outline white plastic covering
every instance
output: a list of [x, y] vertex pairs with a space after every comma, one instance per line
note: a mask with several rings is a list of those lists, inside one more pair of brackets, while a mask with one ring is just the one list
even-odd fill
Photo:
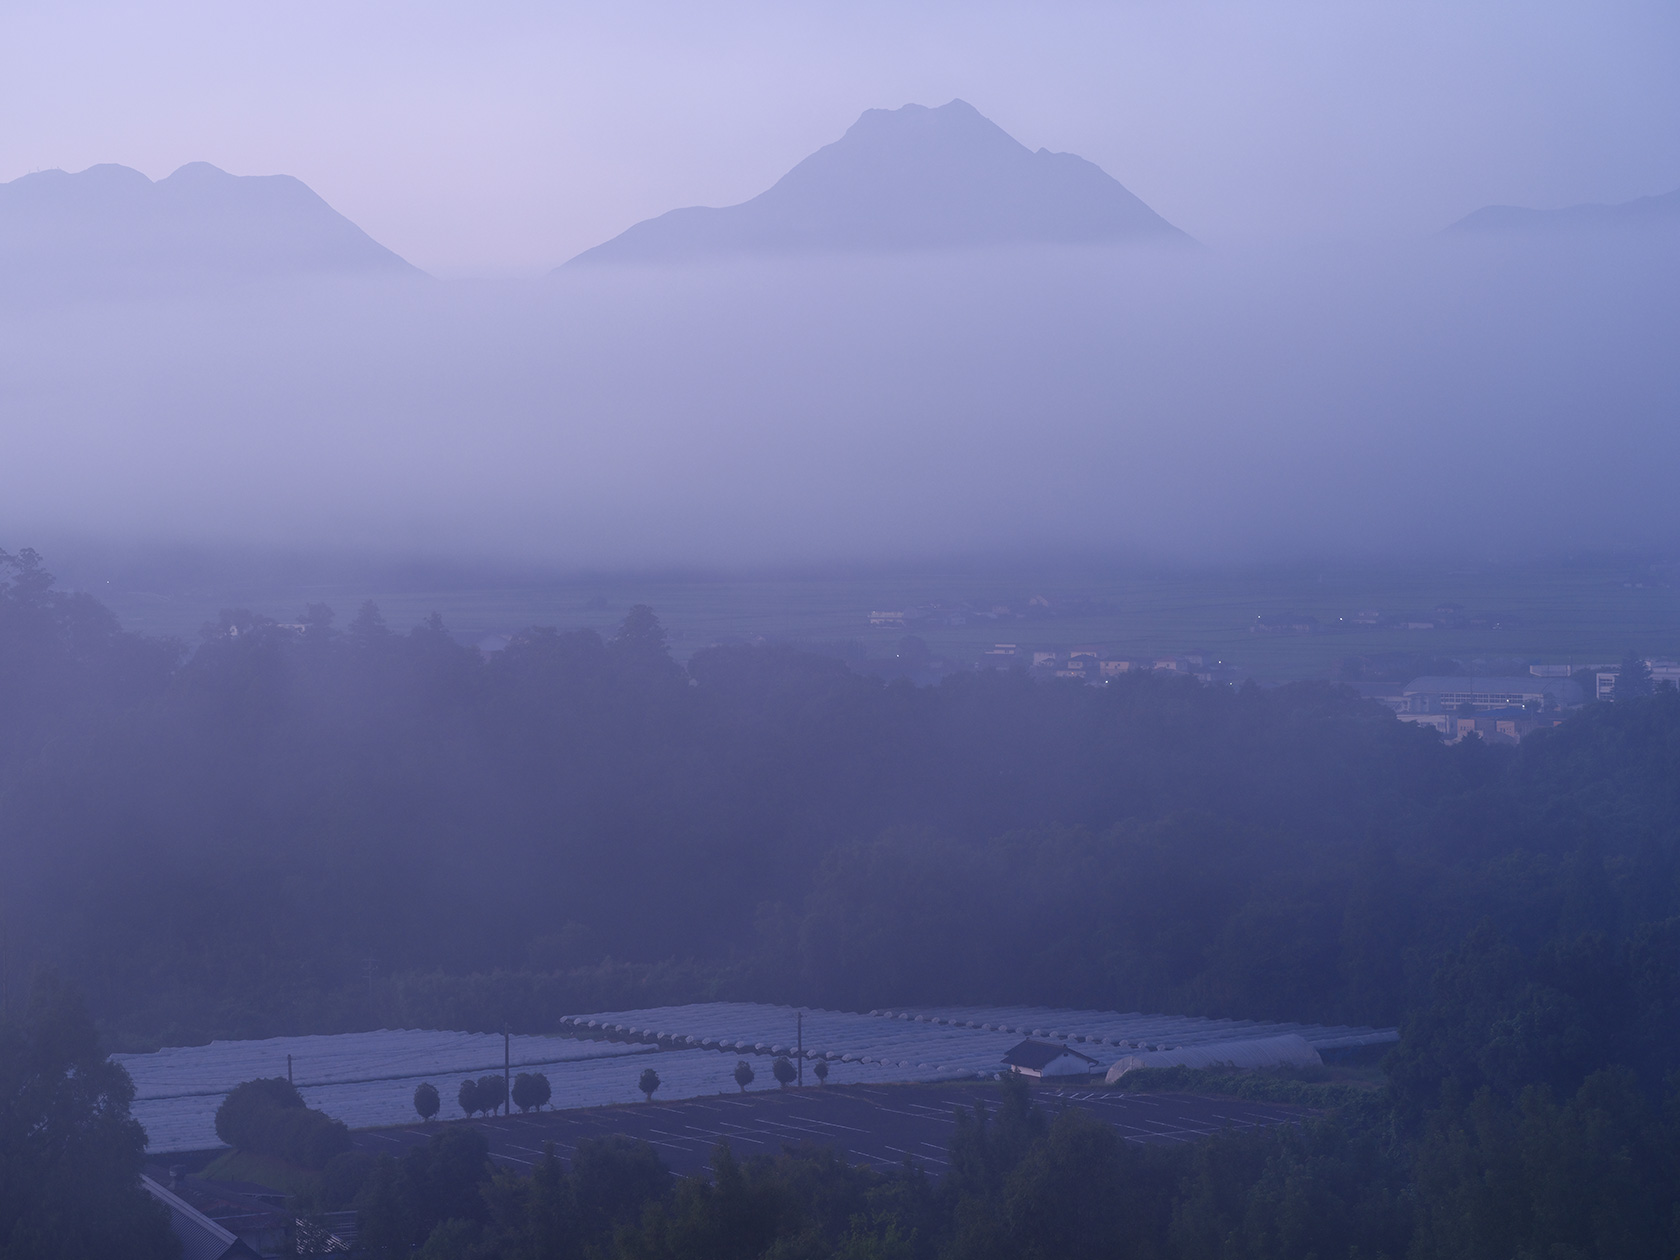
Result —
[[[990, 1075], [1000, 1069], [1003, 1053], [1021, 1039], [1004, 1033], [981, 1033], [926, 1024], [889, 1024], [871, 1015], [811, 1008], [802, 1013], [805, 1058], [879, 1066], [893, 1074], [884, 1078], [901, 1081], [932, 1081]], [[630, 1011], [605, 1012], [569, 1017], [561, 1022], [561, 1031], [575, 1030], [581, 1035], [603, 1032], [679, 1047], [718, 1047], [738, 1055], [794, 1054], [799, 1012], [793, 1007], [751, 1003], [718, 1002]]]
[[1136, 1069], [1181, 1066], [1192, 1068], [1228, 1067], [1253, 1068], [1290, 1065], [1303, 1066], [1322, 1064], [1322, 1059], [1317, 1050], [1297, 1033], [1278, 1036], [1217, 1042], [1165, 1050], [1137, 1052], [1123, 1056], [1110, 1067], [1105, 1078], [1106, 1083], [1113, 1084], [1127, 1073]]
[[[145, 1126], [151, 1153], [220, 1147], [214, 1131], [214, 1113], [228, 1090], [245, 1079], [286, 1074], [286, 1054], [292, 1053], [294, 1078], [306, 1102], [356, 1129], [416, 1122], [411, 1098], [417, 1084], [428, 1080], [439, 1089], [442, 1117], [460, 1115], [454, 1097], [462, 1079], [501, 1072], [504, 1046], [499, 1035], [388, 1029], [380, 1032], [214, 1043], [206, 1046], [168, 1049], [151, 1054], [114, 1056], [134, 1077], [137, 1094], [132, 1113]], [[552, 1085], [551, 1108], [573, 1108], [642, 1101], [637, 1082], [643, 1068], [652, 1066], [662, 1078], [658, 1098], [671, 1100], [738, 1092], [732, 1073], [739, 1057], [753, 1061], [757, 1075], [748, 1092], [778, 1088], [768, 1064], [751, 1050], [661, 1049], [649, 1044], [579, 1040], [569, 1036], [515, 1037], [510, 1040], [513, 1069], [543, 1071]], [[847, 1061], [831, 1060], [828, 1085], [889, 1083], [950, 1078], [953, 1072], [883, 1064], [878, 1055], [853, 1055]], [[816, 1084], [807, 1064], [806, 1084]]]
[[1396, 1042], [1399, 1034], [1395, 1029], [1278, 1023], [1150, 1014], [1030, 1007], [919, 1007], [912, 1010], [888, 1010], [872, 1012], [876, 1017], [1000, 1031], [1041, 1040], [1063, 1041], [1088, 1053], [1099, 1053], [1088, 1048], [1093, 1044], [1137, 1051], [1148, 1051], [1215, 1042], [1297, 1034], [1318, 1050]]
[[[357, 1128], [414, 1121], [411, 1093], [420, 1081], [429, 1080], [439, 1089], [444, 1115], [453, 1114], [459, 1080], [501, 1070], [503, 1041], [496, 1035], [390, 1029], [380, 1032], [235, 1042], [116, 1057], [133, 1075], [138, 1095], [133, 1112], [146, 1128], [153, 1152], [214, 1147], [214, 1110], [231, 1087], [252, 1077], [285, 1075], [287, 1053], [293, 1054], [294, 1077], [307, 1102]], [[1395, 1030], [1336, 1028], [1040, 1008], [952, 1007], [861, 1014], [824, 1010], [804, 1011], [804, 1056], [830, 1063], [829, 1084], [921, 1082], [988, 1077], [1002, 1069], [1002, 1055], [1025, 1036], [1056, 1040], [1106, 1062], [1105, 1046], [1140, 1056], [1192, 1045], [1224, 1047], [1294, 1034], [1310, 1048], [1395, 1041]], [[552, 1084], [552, 1106], [566, 1108], [635, 1101], [641, 1067], [654, 1066], [662, 1080], [659, 1098], [678, 1099], [732, 1091], [735, 1059], [794, 1052], [797, 1014], [794, 1008], [750, 1003], [706, 1003], [566, 1017], [557, 1036], [512, 1038], [513, 1070], [543, 1070]], [[768, 1063], [759, 1062], [754, 1088], [776, 1088]], [[586, 1040], [606, 1030], [630, 1042]]]
[[[133, 1113], [147, 1130], [149, 1147], [153, 1152], [206, 1148], [221, 1145], [214, 1132], [213, 1114], [230, 1088], [246, 1079], [287, 1075], [287, 1055], [291, 1054], [293, 1078], [307, 1102], [356, 1127], [413, 1120], [412, 1091], [422, 1079], [437, 1085], [447, 1114], [461, 1079], [501, 1071], [505, 1054], [501, 1036], [444, 1031], [382, 1030], [373, 1032], [239, 1041], [112, 1056], [129, 1071], [137, 1090]], [[560, 1066], [648, 1053], [650, 1048], [545, 1036], [514, 1036], [507, 1047], [515, 1070], [542, 1070], [555, 1081]]]

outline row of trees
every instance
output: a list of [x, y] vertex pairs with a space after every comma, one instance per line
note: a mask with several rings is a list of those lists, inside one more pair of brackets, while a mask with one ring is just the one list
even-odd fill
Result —
[[[492, 1113], [508, 1101], [509, 1091], [504, 1077], [490, 1075], [463, 1081], [456, 1096], [465, 1116]], [[521, 1072], [513, 1079], [511, 1101], [524, 1113], [541, 1108], [551, 1100], [552, 1092], [546, 1074]], [[440, 1097], [434, 1085], [423, 1082], [414, 1092], [414, 1108], [424, 1122], [432, 1120], [440, 1110]], [[784, 1056], [778, 1056], [771, 1067], [778, 1084], [784, 1088], [796, 1079], [798, 1069]], [[662, 1083], [656, 1070], [651, 1067], [642, 1070], [638, 1080], [638, 1088], [650, 1102]], [[755, 1077], [754, 1069], [744, 1060], [739, 1060], [732, 1074], [741, 1091], [745, 1091]], [[829, 1070], [826, 1063], [820, 1061], [814, 1066], [819, 1082], [826, 1080]]]
[[[552, 1090], [546, 1074], [522, 1072], [514, 1076], [510, 1092], [506, 1077], [493, 1074], [463, 1081], [457, 1092], [457, 1101], [464, 1114], [470, 1116], [480, 1113], [490, 1114], [510, 1100], [523, 1113], [540, 1109], [551, 1100]], [[441, 1100], [436, 1086], [424, 1081], [415, 1090], [413, 1100], [415, 1110], [423, 1121], [431, 1121], [440, 1111]]]
[[[785, 1056], [777, 1056], [772, 1063], [772, 1074], [779, 1086], [784, 1089], [795, 1081], [798, 1073], [795, 1065]], [[743, 1059], [738, 1061], [733, 1073], [733, 1077], [743, 1094], [755, 1078], [755, 1071], [747, 1061]], [[819, 1081], [825, 1081], [828, 1074], [827, 1064], [819, 1060], [814, 1069]]]
[[[919, 688], [854, 675], [840, 662], [778, 648], [713, 648], [676, 667], [653, 615], [641, 609], [611, 638], [533, 628], [487, 663], [431, 621], [399, 635], [367, 608], [342, 632], [322, 608], [301, 634], [230, 612], [191, 655], [124, 633], [94, 601], [59, 593], [34, 559], [0, 582], [0, 668], [13, 703], [0, 708], [0, 909], [12, 924], [14, 965], [52, 958], [84, 984], [105, 1024], [128, 1046], [384, 1025], [549, 1029], [556, 1013], [734, 996], [853, 1008], [921, 1002], [1034, 1003], [1389, 1024], [1426, 999], [1432, 967], [1484, 919], [1527, 952], [1559, 930], [1625, 931], [1675, 913], [1677, 803], [1661, 768], [1680, 740], [1680, 699], [1672, 691], [1596, 707], [1515, 749], [1441, 743], [1349, 692], [1322, 685], [1229, 689], [1143, 674], [1100, 689], [986, 672]], [[512, 886], [476, 892], [478, 860], [523, 872]], [[242, 931], [230, 937], [205, 906], [240, 903]], [[385, 975], [362, 974], [370, 953], [385, 959]]]
[[509, 1090], [505, 1077], [492, 1074], [474, 1080], [470, 1078], [462, 1082], [457, 1093], [457, 1101], [463, 1112], [469, 1116], [479, 1113], [490, 1114], [498, 1110], [508, 1100]]

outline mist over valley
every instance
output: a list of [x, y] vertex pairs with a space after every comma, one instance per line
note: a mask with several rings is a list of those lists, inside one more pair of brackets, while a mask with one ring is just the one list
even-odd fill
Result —
[[[364, 549], [579, 566], [885, 561], [973, 552], [1104, 552], [1171, 560], [1273, 559], [1306, 554], [1529, 554], [1552, 549], [1666, 546], [1673, 535], [1659, 490], [1673, 456], [1676, 309], [1671, 281], [1680, 252], [1676, 233], [1458, 234], [1384, 243], [1194, 250], [1165, 224], [1117, 243], [1051, 243], [1027, 230], [993, 240], [900, 206], [912, 237], [848, 236], [844, 224], [880, 223], [882, 200], [834, 204], [840, 227], [790, 253], [782, 238], [654, 266], [619, 238], [604, 259], [531, 282], [429, 282], [296, 189], [299, 222], [283, 231], [228, 201], [216, 249], [180, 216], [109, 266], [124, 278], [171, 232], [195, 242], [189, 291], [38, 301], [26, 287], [0, 308], [11, 458], [0, 472], [0, 516], [11, 535]], [[810, 189], [763, 204], [790, 225], [808, 221]]]
[[1680, 797], [1680, 518], [1680, 252], [1672, 14], [1647, 4], [1502, 12], [1432, 4], [853, 8], [321, 6], [22, 10], [1, 17], [0, 320], [0, 1259], [349, 1256], [378, 1260], [1608, 1259], [1680, 1249]]

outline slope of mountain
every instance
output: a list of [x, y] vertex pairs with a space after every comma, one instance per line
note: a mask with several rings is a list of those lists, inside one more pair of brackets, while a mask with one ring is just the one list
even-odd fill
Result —
[[415, 269], [337, 212], [302, 182], [289, 176], [234, 176], [203, 162], [188, 164], [156, 183], [131, 168], [105, 163], [74, 174], [56, 170], [30, 174], [0, 185], [0, 282], [77, 289], [148, 287], [154, 283], [191, 285], [221, 280], [329, 273], [413, 273]]
[[1656, 227], [1680, 227], [1680, 188], [1667, 194], [1643, 197], [1617, 204], [1584, 204], [1553, 210], [1498, 205], [1483, 207], [1451, 225], [1446, 231], [1457, 233], [1480, 233], [1489, 234], [1611, 230]]
[[1088, 244], [1146, 239], [1190, 241], [1098, 166], [1072, 154], [1031, 151], [962, 100], [934, 108], [911, 104], [897, 110], [867, 110], [842, 138], [807, 157], [768, 190], [743, 204], [722, 208], [690, 207], [646, 220], [567, 263], [669, 263], [731, 255], [946, 249], [1021, 243]]

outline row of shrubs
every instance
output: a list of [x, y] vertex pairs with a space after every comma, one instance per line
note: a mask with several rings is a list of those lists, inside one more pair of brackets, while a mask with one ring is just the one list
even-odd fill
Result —
[[214, 1120], [217, 1137], [242, 1152], [271, 1156], [312, 1169], [322, 1169], [331, 1158], [352, 1148], [349, 1130], [342, 1122], [308, 1107], [294, 1086], [285, 1078], [259, 1078], [236, 1086], [219, 1106]]
[[[253, 1079], [236, 1086], [218, 1107], [214, 1122], [218, 1137], [239, 1151], [276, 1157], [317, 1171], [353, 1146], [345, 1123], [308, 1107], [291, 1081], [278, 1077]], [[523, 1113], [549, 1104], [553, 1090], [544, 1072], [521, 1072], [514, 1077], [510, 1091], [506, 1077], [493, 1074], [461, 1082], [456, 1102], [467, 1116], [493, 1113], [510, 1099]], [[441, 1098], [436, 1087], [427, 1081], [416, 1088], [413, 1098], [415, 1110], [423, 1121], [430, 1121], [440, 1112]], [[783, 1087], [794, 1081], [796, 1068], [783, 1056], [773, 1063], [773, 1074]], [[650, 1100], [662, 1082], [650, 1067], [642, 1072], [638, 1085]], [[737, 1064], [732, 1075], [743, 1092], [754, 1078], [754, 1070], [744, 1059]], [[820, 1082], [827, 1077], [827, 1064], [819, 1061], [815, 1067]]]
[[[457, 1093], [457, 1103], [467, 1116], [493, 1113], [510, 1099], [505, 1076], [488, 1075], [463, 1081]], [[524, 1113], [534, 1109], [539, 1110], [550, 1101], [552, 1094], [550, 1083], [544, 1073], [521, 1073], [513, 1079], [511, 1101]], [[441, 1108], [441, 1096], [435, 1086], [427, 1081], [416, 1088], [413, 1100], [416, 1113], [425, 1121], [433, 1120]], [[774, 1061], [773, 1074], [783, 1089], [796, 1079], [797, 1068], [783, 1055]], [[638, 1087], [650, 1100], [662, 1082], [652, 1067], [641, 1072]], [[734, 1078], [743, 1093], [755, 1077], [754, 1069], [744, 1060], [740, 1060], [733, 1071]], [[826, 1082], [828, 1065], [819, 1059], [814, 1068], [819, 1084]]]
[[[467, 1116], [481, 1112], [490, 1114], [510, 1099], [506, 1077], [499, 1075], [489, 1075], [463, 1081], [457, 1093], [457, 1102]], [[544, 1073], [522, 1073], [514, 1077], [511, 1090], [511, 1101], [523, 1112], [542, 1108], [552, 1097], [550, 1082]], [[416, 1088], [413, 1099], [415, 1110], [422, 1120], [429, 1121], [437, 1115], [441, 1105], [441, 1097], [435, 1086], [427, 1081]]]
[[[772, 1065], [772, 1073], [781, 1088], [785, 1088], [797, 1079], [798, 1070], [794, 1063], [785, 1056], [777, 1056]], [[755, 1078], [754, 1068], [743, 1058], [737, 1064], [733, 1072], [734, 1079], [743, 1093]], [[819, 1059], [814, 1063], [813, 1070], [819, 1084], [825, 1084], [829, 1072], [827, 1061]]]

